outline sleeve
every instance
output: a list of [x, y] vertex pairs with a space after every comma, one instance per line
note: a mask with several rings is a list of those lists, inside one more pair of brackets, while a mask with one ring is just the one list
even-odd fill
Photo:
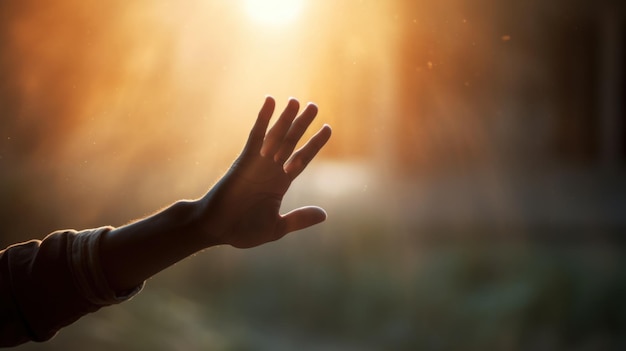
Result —
[[142, 289], [143, 283], [130, 291], [118, 292], [112, 290], [107, 283], [99, 260], [99, 245], [102, 234], [112, 229], [110, 226], [79, 232], [72, 230], [54, 232], [42, 240], [35, 240], [11, 246], [0, 252], [0, 347], [13, 346], [29, 341], [46, 341], [53, 337], [61, 328], [74, 322], [86, 314], [96, 311], [102, 307], [122, 302], [132, 297]]

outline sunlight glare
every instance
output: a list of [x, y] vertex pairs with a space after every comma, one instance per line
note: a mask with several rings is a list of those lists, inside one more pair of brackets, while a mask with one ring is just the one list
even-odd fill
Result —
[[303, 9], [304, 5], [304, 0], [244, 0], [244, 4], [246, 11], [251, 18], [260, 23], [268, 25], [281, 25], [291, 22], [296, 19]]

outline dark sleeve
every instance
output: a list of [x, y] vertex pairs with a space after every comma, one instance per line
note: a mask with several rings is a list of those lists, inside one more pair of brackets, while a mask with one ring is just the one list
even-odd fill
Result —
[[111, 228], [100, 228], [93, 230], [78, 232], [71, 230], [52, 233], [41, 241], [35, 240], [11, 246], [0, 252], [0, 347], [13, 346], [29, 341], [45, 341], [53, 337], [59, 329], [72, 323], [84, 315], [95, 311], [104, 306], [123, 301], [131, 297], [140, 290], [141, 286], [124, 294], [117, 294], [109, 289], [99, 266], [98, 244], [101, 234]]

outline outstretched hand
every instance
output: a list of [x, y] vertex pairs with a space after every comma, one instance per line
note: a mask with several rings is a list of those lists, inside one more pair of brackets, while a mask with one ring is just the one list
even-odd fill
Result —
[[207, 227], [204, 231], [211, 239], [212, 244], [228, 244], [240, 248], [248, 248], [279, 239], [288, 233], [320, 223], [326, 219], [326, 214], [322, 208], [312, 206], [299, 208], [283, 215], [279, 213], [282, 200], [291, 183], [305, 168], [330, 138], [332, 129], [326, 124], [299, 149], [294, 149], [317, 114], [318, 110], [315, 104], [308, 104], [299, 115], [299, 101], [291, 99], [275, 124], [267, 131], [268, 126], [275, 109], [275, 102], [273, 98], [267, 97], [250, 134], [244, 150], [223, 178], [200, 200], [202, 212], [200, 216], [207, 219]]

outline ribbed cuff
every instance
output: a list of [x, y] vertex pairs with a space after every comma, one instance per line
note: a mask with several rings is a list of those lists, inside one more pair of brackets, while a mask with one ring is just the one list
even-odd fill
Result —
[[144, 282], [129, 291], [115, 291], [110, 287], [106, 278], [101, 264], [99, 252], [100, 241], [103, 234], [114, 228], [111, 227], [102, 227], [97, 229], [85, 230], [77, 233], [72, 240], [68, 240], [69, 266], [71, 271], [76, 285], [87, 300], [96, 305], [103, 306], [115, 304], [128, 300], [140, 292], [144, 285]]

